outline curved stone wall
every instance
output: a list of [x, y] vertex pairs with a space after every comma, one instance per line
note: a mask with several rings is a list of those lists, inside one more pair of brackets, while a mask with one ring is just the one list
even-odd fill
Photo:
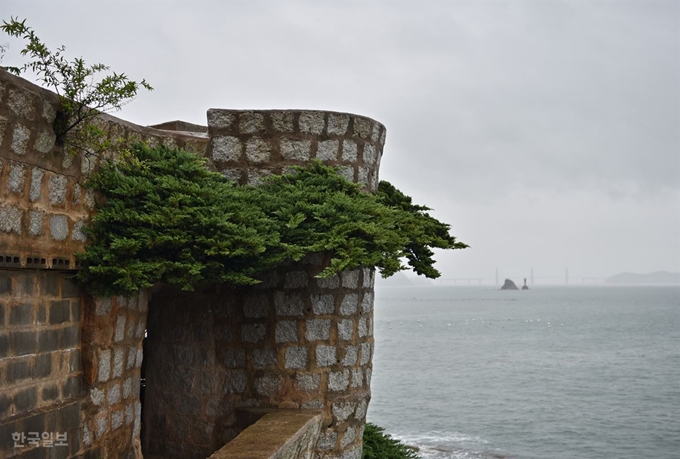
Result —
[[378, 170], [385, 140], [386, 131], [383, 125], [369, 118], [352, 114], [321, 111], [287, 111], [269, 110], [249, 111], [210, 109], [208, 113], [208, 132], [210, 139], [207, 153], [215, 168], [230, 178], [241, 183], [257, 184], [263, 177], [273, 173], [285, 172], [289, 166], [305, 164], [314, 159], [333, 165], [337, 165], [348, 180], [360, 183], [369, 191], [375, 191], [378, 183]]

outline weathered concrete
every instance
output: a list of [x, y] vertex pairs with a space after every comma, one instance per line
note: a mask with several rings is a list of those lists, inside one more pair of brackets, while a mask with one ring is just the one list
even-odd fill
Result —
[[318, 411], [287, 410], [279, 410], [266, 415], [245, 430], [229, 443], [211, 455], [208, 459], [312, 459], [314, 452], [322, 427], [323, 415]]

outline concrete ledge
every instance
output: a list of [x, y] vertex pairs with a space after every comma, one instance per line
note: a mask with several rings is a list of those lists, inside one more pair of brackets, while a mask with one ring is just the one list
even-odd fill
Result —
[[322, 412], [318, 411], [288, 410], [279, 410], [267, 414], [242, 432], [237, 437], [222, 448], [211, 455], [208, 459], [311, 459], [320, 434], [323, 418]]

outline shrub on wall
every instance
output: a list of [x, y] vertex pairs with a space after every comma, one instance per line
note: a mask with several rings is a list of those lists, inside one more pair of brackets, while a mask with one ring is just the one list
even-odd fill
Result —
[[411, 199], [386, 182], [381, 182], [376, 195], [361, 192], [359, 185], [348, 182], [333, 168], [315, 162], [288, 175], [273, 176], [260, 186], [240, 186], [230, 182], [220, 174], [207, 170], [204, 159], [183, 150], [137, 145], [126, 159], [108, 162], [86, 183], [102, 196], [97, 213], [86, 230], [92, 241], [79, 257], [85, 267], [76, 276], [94, 295], [131, 295], [158, 282], [169, 283], [190, 291], [198, 282], [227, 282], [238, 285], [256, 283], [255, 275], [287, 259], [298, 260], [309, 253], [326, 252], [332, 254], [329, 266], [319, 274], [323, 277], [360, 266], [376, 266], [385, 278], [409, 267], [419, 274], [434, 278], [440, 276], [434, 265], [432, 248], [459, 249], [468, 247], [449, 234], [449, 226], [431, 217], [425, 207], [413, 205]]

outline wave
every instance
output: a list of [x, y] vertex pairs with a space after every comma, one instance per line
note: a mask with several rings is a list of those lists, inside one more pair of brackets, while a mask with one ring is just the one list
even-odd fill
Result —
[[489, 442], [481, 437], [468, 435], [456, 432], [445, 432], [433, 431], [420, 434], [401, 435], [397, 434], [391, 435], [405, 444], [417, 448], [419, 456], [423, 459], [510, 459], [510, 457], [497, 450], [488, 447]]

